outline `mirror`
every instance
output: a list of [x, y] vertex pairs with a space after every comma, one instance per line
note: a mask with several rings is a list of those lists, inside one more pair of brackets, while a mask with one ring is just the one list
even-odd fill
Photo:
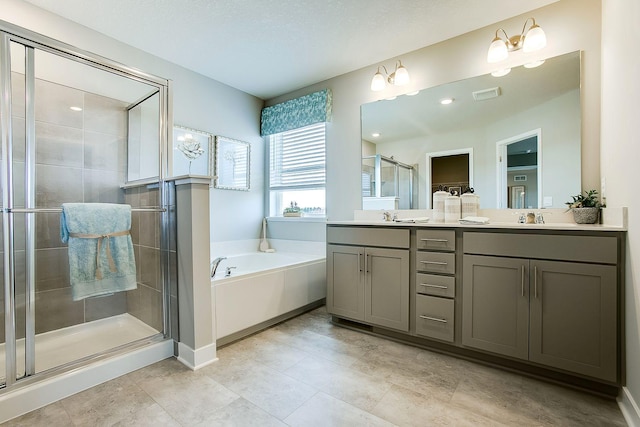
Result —
[[[412, 206], [419, 209], [432, 208], [431, 196], [438, 179], [432, 176], [432, 163], [437, 158], [469, 153], [468, 169], [461, 172], [462, 178], [448, 177], [448, 186], [459, 187], [471, 186], [480, 197], [481, 208], [505, 208], [517, 205], [526, 208], [562, 208], [569, 195], [581, 193], [581, 151], [580, 52], [574, 52], [545, 60], [543, 65], [534, 68], [516, 67], [503, 77], [485, 75], [425, 89], [412, 96], [406, 95], [361, 105], [362, 159], [378, 155], [413, 167], [413, 181], [393, 183], [400, 189], [396, 195], [400, 199], [403, 188], [413, 187]], [[363, 206], [380, 206], [372, 201], [368, 188], [385, 185], [371, 180], [377, 175], [363, 165]], [[451, 103], [443, 105], [441, 100], [452, 99]], [[400, 200], [398, 205], [408, 204]]]

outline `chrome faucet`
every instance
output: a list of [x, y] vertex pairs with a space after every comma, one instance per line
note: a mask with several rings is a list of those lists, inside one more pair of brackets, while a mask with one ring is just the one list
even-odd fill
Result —
[[213, 278], [214, 277], [218, 266], [221, 261], [226, 259], [226, 257], [218, 257], [211, 262], [211, 278]]
[[536, 213], [535, 222], [537, 224], [545, 224], [545, 221], [542, 212], [538, 212]]
[[238, 267], [232, 266], [228, 267], [226, 267], [225, 276], [226, 277], [230, 277], [231, 275], [231, 271], [232, 269], [236, 269]]
[[518, 214], [518, 223], [524, 224], [525, 222], [526, 224], [526, 214], [524, 213], [516, 213], [517, 216]]

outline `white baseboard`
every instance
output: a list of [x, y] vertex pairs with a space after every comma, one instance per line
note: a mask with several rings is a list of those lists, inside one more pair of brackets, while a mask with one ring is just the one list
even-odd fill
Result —
[[186, 366], [195, 371], [218, 360], [216, 354], [216, 344], [213, 343], [195, 350], [194, 350], [187, 345], [179, 341], [178, 346], [178, 360]]
[[100, 361], [82, 368], [61, 374], [8, 392], [0, 396], [0, 423], [4, 422], [42, 407], [79, 392], [133, 371], [173, 356], [173, 340], [165, 340], [122, 355]]
[[629, 391], [627, 387], [623, 387], [621, 395], [618, 399], [618, 404], [627, 424], [631, 427], [640, 427], [640, 408], [633, 397]]

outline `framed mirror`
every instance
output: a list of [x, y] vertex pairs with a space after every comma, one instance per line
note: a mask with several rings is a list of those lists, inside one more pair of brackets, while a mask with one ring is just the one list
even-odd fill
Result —
[[248, 191], [250, 187], [250, 144], [246, 142], [241, 141], [221, 136], [215, 136], [215, 159], [214, 182], [214, 188], [232, 190]]
[[211, 157], [213, 153], [212, 146], [213, 135], [207, 132], [180, 126], [174, 126], [173, 131], [173, 176], [180, 176], [187, 175], [213, 177]]
[[[580, 52], [576, 51], [548, 59], [537, 68], [514, 67], [509, 74], [498, 78], [488, 74], [429, 88], [393, 99], [376, 101], [361, 106], [361, 120], [363, 207], [380, 205], [372, 200], [370, 188], [398, 188], [393, 195], [395, 205], [423, 209], [432, 208], [432, 190], [440, 183], [450, 186], [472, 186], [480, 197], [481, 209], [509, 208], [510, 187], [524, 184], [528, 187], [523, 208], [563, 208], [567, 195], [581, 192], [581, 155]], [[459, 151], [474, 152], [467, 169], [471, 175], [467, 177], [446, 176], [440, 182], [433, 174], [434, 158], [443, 153], [455, 153]], [[404, 180], [398, 175], [375, 171], [365, 159], [379, 156], [413, 167], [413, 181]], [[412, 204], [402, 199], [412, 197]]]

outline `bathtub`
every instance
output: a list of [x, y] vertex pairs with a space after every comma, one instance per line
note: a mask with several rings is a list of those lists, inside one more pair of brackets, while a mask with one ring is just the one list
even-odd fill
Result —
[[[224, 345], [323, 304], [326, 296], [326, 266], [324, 253], [284, 252], [278, 251], [274, 253], [255, 252], [230, 255], [219, 263], [215, 277], [211, 280], [214, 312], [214, 328], [217, 346]], [[232, 267], [230, 276], [224, 277], [228, 267]]]

